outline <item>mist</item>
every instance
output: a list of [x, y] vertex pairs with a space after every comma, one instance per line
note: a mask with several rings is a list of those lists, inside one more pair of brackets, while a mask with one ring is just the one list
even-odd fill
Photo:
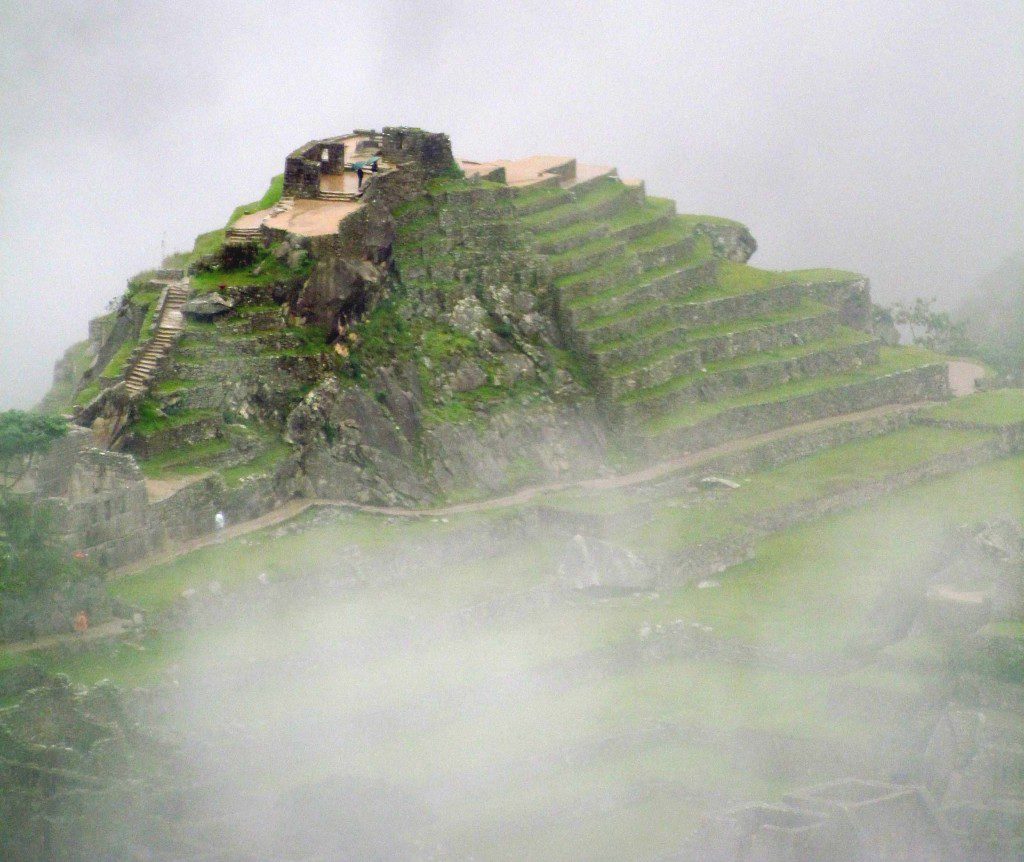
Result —
[[952, 306], [968, 286], [1018, 248], [1024, 222], [1021, 145], [1024, 8], [1008, 3], [718, 4], [685, 2], [624, 4], [336, 3], [302, 0], [289, 4], [223, 2], [199, 9], [190, 4], [88, 2], [5, 4], [0, 11], [0, 297], [4, 306], [0, 335], [0, 407], [32, 405], [47, 389], [54, 362], [135, 272], [157, 264], [163, 254], [191, 247], [195, 234], [221, 225], [235, 205], [258, 198], [291, 149], [309, 139], [358, 127], [413, 125], [449, 133], [458, 156], [483, 159], [554, 153], [618, 167], [622, 176], [644, 178], [651, 193], [676, 199], [680, 211], [723, 215], [747, 223], [761, 245], [753, 263], [770, 269], [832, 265], [868, 274], [879, 302], [927, 294]]

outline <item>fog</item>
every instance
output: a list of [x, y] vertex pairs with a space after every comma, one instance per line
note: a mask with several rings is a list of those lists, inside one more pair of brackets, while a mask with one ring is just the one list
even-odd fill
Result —
[[537, 152], [566, 153], [646, 179], [650, 192], [677, 199], [680, 211], [725, 215], [748, 223], [762, 246], [754, 262], [767, 267], [837, 266], [870, 274], [880, 300], [926, 294], [952, 302], [959, 292], [1017, 248], [1024, 225], [1021, 140], [1024, 6], [1007, 2], [723, 3], [447, 3], [221, 2], [214, 4], [55, 2], [3, 3], [0, 13], [0, 294], [4, 307], [0, 336], [1, 406], [29, 405], [46, 391], [54, 361], [135, 272], [157, 263], [162, 253], [190, 247], [196, 233], [221, 225], [236, 204], [258, 198], [288, 151], [308, 139], [357, 127], [407, 123], [450, 133], [457, 155], [473, 158], [515, 157]]

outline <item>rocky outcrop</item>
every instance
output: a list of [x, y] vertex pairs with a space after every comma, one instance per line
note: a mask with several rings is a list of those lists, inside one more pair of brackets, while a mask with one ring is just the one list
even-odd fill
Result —
[[597, 590], [619, 592], [634, 592], [651, 588], [655, 580], [654, 573], [639, 555], [632, 551], [603, 540], [577, 534], [567, 544], [558, 567], [558, 574], [562, 581], [576, 589]]
[[423, 502], [431, 496], [431, 487], [412, 467], [417, 461], [417, 453], [390, 411], [361, 387], [353, 385], [344, 386], [336, 377], [328, 377], [317, 386], [289, 416], [286, 437], [301, 448], [300, 465], [307, 493], [312, 496], [391, 504]]
[[719, 220], [705, 222], [698, 222], [695, 227], [695, 232], [710, 239], [713, 251], [716, 256], [740, 263], [746, 263], [757, 249], [757, 242], [746, 226], [741, 224]]

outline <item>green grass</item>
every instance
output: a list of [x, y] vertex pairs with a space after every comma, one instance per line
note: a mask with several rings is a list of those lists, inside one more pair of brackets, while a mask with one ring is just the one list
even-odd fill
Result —
[[271, 207], [280, 200], [283, 192], [284, 175], [280, 174], [273, 177], [267, 190], [260, 199], [252, 203], [236, 207], [229, 218], [226, 226], [229, 227], [240, 218], [245, 215], [251, 214]]
[[292, 449], [287, 443], [277, 442], [250, 461], [221, 471], [222, 476], [229, 487], [236, 487], [249, 477], [262, 475], [270, 472], [291, 453]]
[[572, 273], [556, 278], [554, 284], [559, 290], [567, 290], [589, 281], [614, 277], [619, 274], [629, 271], [634, 264], [632, 259], [624, 257], [619, 257], [577, 273]]
[[529, 186], [525, 187], [516, 188], [513, 194], [513, 204], [517, 207], [524, 208], [535, 203], [540, 200], [552, 198], [563, 198], [569, 201], [569, 196], [567, 192], [558, 187], [546, 186]]
[[243, 216], [269, 208], [279, 201], [283, 192], [284, 175], [280, 174], [272, 178], [267, 190], [259, 200], [236, 207], [231, 214], [224, 227], [198, 235], [191, 252], [175, 254], [165, 262], [165, 266], [175, 266], [185, 268], [192, 262], [204, 256], [218, 253], [222, 247], [226, 236], [226, 229]]
[[675, 204], [671, 200], [648, 197], [644, 204], [620, 213], [605, 221], [609, 230], [613, 232], [630, 228], [644, 223], [651, 222], [673, 213]]
[[651, 251], [665, 246], [674, 244], [692, 237], [692, 232], [688, 230], [682, 225], [674, 221], [671, 225], [663, 229], [631, 241], [627, 245], [628, 249], [638, 254]]
[[741, 223], [722, 217], [708, 215], [686, 214], [680, 214], [678, 217], [683, 223], [692, 228], [695, 228], [700, 225], [715, 225], [719, 226], [744, 227]]
[[[337, 520], [322, 525], [314, 524], [312, 512], [293, 521], [302, 531], [274, 538], [279, 528], [274, 527], [259, 531], [246, 537], [207, 547], [112, 582], [110, 591], [121, 600], [150, 612], [158, 612], [169, 607], [186, 588], [206, 588], [213, 572], [225, 590], [254, 582], [259, 573], [266, 572], [275, 577], [288, 577], [303, 573], [302, 561], [337, 553], [339, 547], [356, 547], [366, 552], [382, 548], [398, 536], [411, 539], [441, 532], [449, 528], [426, 520], [401, 523], [400, 528], [389, 529], [379, 517], [360, 514], [338, 515]], [[475, 587], [471, 578], [467, 586]]]
[[881, 347], [879, 362], [851, 372], [835, 375], [827, 375], [792, 381], [769, 389], [750, 392], [712, 402], [694, 403], [655, 418], [646, 424], [645, 429], [648, 434], [655, 435], [671, 430], [692, 426], [727, 410], [747, 407], [758, 404], [774, 403], [812, 395], [831, 389], [862, 383], [890, 374], [898, 373], [933, 364], [945, 362], [945, 357], [920, 347], [887, 348]]
[[155, 479], [188, 475], [206, 471], [210, 469], [207, 462], [212, 458], [225, 454], [232, 449], [230, 441], [223, 439], [214, 439], [179, 449], [168, 450], [149, 458], [139, 460], [139, 465], [146, 477]]
[[851, 442], [746, 478], [741, 488], [718, 497], [712, 505], [687, 507], [681, 499], [678, 506], [666, 505], [643, 525], [634, 538], [634, 546], [673, 552], [699, 541], [741, 534], [748, 528], [751, 518], [765, 515], [781, 507], [834, 494], [846, 488], [912, 468], [941, 455], [959, 451], [990, 439], [989, 433], [978, 431], [952, 431], [936, 428], [914, 427], [882, 436]]
[[[632, 620], [651, 624], [681, 619], [711, 626], [722, 636], [819, 652], [839, 652], [869, 631], [878, 607], [896, 582], [919, 575], [932, 559], [932, 555], [957, 524], [1002, 516], [1024, 519], [1024, 456], [1014, 456], [900, 490], [868, 505], [779, 532], [757, 544], [755, 558], [729, 570], [713, 589], [680, 588], [666, 593], [656, 602], [636, 609]], [[909, 446], [922, 438], [934, 453], [935, 439], [904, 435], [898, 458], [914, 455]], [[936, 647], [928, 645], [919, 656], [933, 655]], [[1023, 631], [1020, 623], [1009, 623], [1014, 632]], [[883, 449], [894, 445], [879, 441]]]
[[130, 356], [138, 344], [138, 339], [134, 338], [128, 338], [120, 347], [111, 358], [101, 374], [102, 377], [112, 379], [121, 377], [125, 372], [127, 363]]
[[931, 419], [996, 426], [1004, 426], [1024, 423], [1024, 389], [1000, 389], [962, 397], [928, 410], [922, 414]]
[[83, 375], [93, 361], [93, 357], [90, 351], [91, 341], [87, 339], [74, 344], [65, 351], [62, 360], [70, 370], [70, 379], [54, 383], [41, 401], [37, 409], [42, 413], [61, 414], [70, 412], [76, 404], [75, 391]]
[[618, 241], [607, 237], [600, 237], [581, 245], [548, 257], [554, 266], [571, 263], [575, 260], [608, 250], [618, 246]]
[[145, 411], [140, 410], [140, 419], [133, 425], [133, 430], [142, 437], [148, 437], [161, 432], [218, 416], [217, 411], [208, 409], [192, 409], [173, 413], [163, 416], [159, 415], [155, 410]]

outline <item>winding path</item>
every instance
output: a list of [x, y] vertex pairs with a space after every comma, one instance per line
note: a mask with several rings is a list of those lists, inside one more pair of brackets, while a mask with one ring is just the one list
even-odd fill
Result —
[[376, 515], [407, 518], [443, 517], [484, 512], [524, 505], [540, 496], [569, 490], [604, 491], [644, 484], [728, 455], [734, 454], [793, 435], [811, 432], [825, 428], [893, 414], [913, 411], [927, 406], [932, 402], [918, 402], [911, 404], [891, 404], [876, 408], [816, 420], [748, 437], [731, 440], [720, 445], [664, 460], [632, 472], [579, 480], [569, 480], [530, 486], [506, 495], [477, 501], [426, 508], [379, 506], [337, 499], [317, 498], [294, 499], [259, 517], [228, 526], [221, 535], [209, 534], [178, 544], [173, 549], [143, 558], [108, 573], [109, 578], [120, 578], [169, 561], [203, 547], [251, 533], [289, 520], [313, 507], [334, 507]]
[[[844, 414], [786, 427], [757, 435], [728, 441], [718, 446], [670, 458], [629, 473], [531, 486], [503, 496], [477, 501], [430, 508], [413, 508], [377, 506], [342, 500], [318, 498], [294, 499], [259, 517], [228, 526], [220, 535], [209, 534], [178, 544], [171, 550], [146, 557], [109, 572], [108, 579], [124, 577], [216, 543], [236, 538], [289, 520], [314, 507], [336, 507], [369, 514], [403, 518], [443, 517], [497, 510], [526, 504], [539, 496], [569, 490], [603, 491], [644, 484], [716, 459], [790, 436], [862, 420], [921, 409], [932, 402], [918, 402], [910, 404], [891, 404], [867, 410]], [[21, 653], [75, 641], [79, 642], [117, 636], [127, 628], [127, 622], [116, 620], [90, 629], [85, 635], [54, 635], [36, 640], [11, 643], [0, 647], [0, 653]], [[949, 362], [950, 389], [955, 397], [971, 394], [985, 371], [981, 365], [965, 361]]]

